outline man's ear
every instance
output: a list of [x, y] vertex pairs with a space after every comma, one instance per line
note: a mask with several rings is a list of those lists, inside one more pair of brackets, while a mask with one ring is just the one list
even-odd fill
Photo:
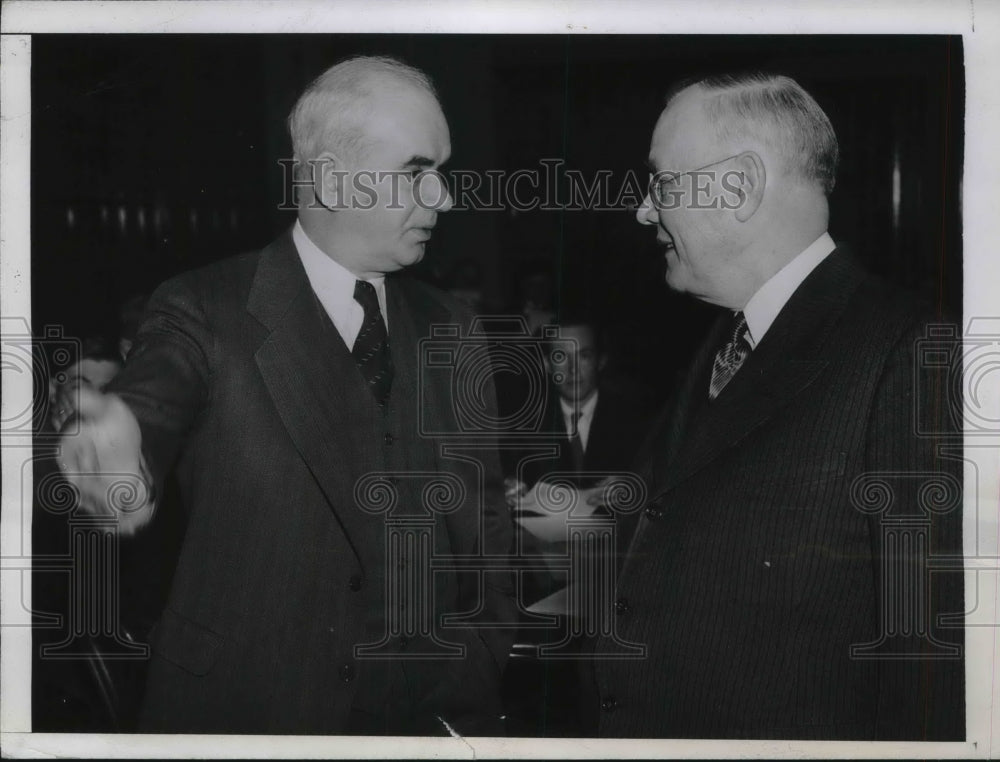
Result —
[[599, 372], [602, 372], [607, 364], [608, 360], [608, 356], [607, 353], [603, 352], [599, 356], [598, 363], [597, 367]]
[[346, 204], [346, 173], [344, 164], [337, 155], [329, 151], [324, 151], [311, 161], [313, 176], [313, 185], [316, 201], [329, 210], [334, 211], [345, 208]]
[[728, 172], [723, 179], [723, 186], [726, 190], [737, 220], [744, 223], [752, 217], [762, 203], [766, 186], [766, 170], [763, 161], [756, 152], [748, 151], [739, 155], [735, 162], [736, 170]]

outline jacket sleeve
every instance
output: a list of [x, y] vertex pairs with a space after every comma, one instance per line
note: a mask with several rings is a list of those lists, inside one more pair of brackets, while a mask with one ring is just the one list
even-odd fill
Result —
[[212, 337], [200, 300], [182, 278], [164, 284], [153, 294], [135, 343], [125, 366], [108, 387], [108, 391], [117, 394], [129, 407], [138, 420], [141, 429], [143, 455], [160, 495], [164, 481], [186, 436], [196, 423], [209, 398]]

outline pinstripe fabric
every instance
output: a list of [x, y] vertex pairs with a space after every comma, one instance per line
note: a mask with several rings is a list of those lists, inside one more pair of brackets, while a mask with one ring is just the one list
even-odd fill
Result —
[[[354, 646], [380, 641], [388, 618], [386, 516], [365, 511], [356, 487], [367, 474], [452, 473], [462, 484], [460, 504], [434, 521], [433, 550], [443, 555], [504, 554], [512, 543], [496, 452], [483, 448], [481, 465], [445, 457], [422, 433], [421, 422], [436, 430], [453, 430], [448, 384], [421, 376], [419, 342], [433, 323], [468, 324], [468, 315], [444, 294], [401, 275], [387, 278], [388, 321], [394, 325], [393, 358], [397, 399], [379, 408], [368, 391], [350, 353], [312, 290], [288, 234], [267, 248], [179, 276], [156, 290], [130, 361], [113, 386], [139, 418], [147, 458], [158, 480], [175, 467], [187, 515], [187, 525], [167, 608], [155, 631], [140, 728], [149, 732], [329, 734], [374, 729], [378, 732], [443, 732], [435, 716], [456, 717], [453, 727], [470, 734], [499, 724], [499, 672], [513, 636], [501, 631], [449, 628], [447, 639], [465, 646], [465, 659], [360, 660]], [[491, 622], [513, 622], [510, 580], [498, 573], [482, 582], [447, 573], [434, 575], [434, 616], [478, 609]], [[400, 478], [398, 505], [424, 507], [422, 481]], [[356, 714], [370, 718], [358, 726]]]
[[[615, 620], [618, 638], [648, 646], [648, 658], [637, 660], [596, 659], [593, 663], [601, 735], [651, 737], [877, 739], [955, 739], [964, 737], [963, 663], [960, 658], [919, 659], [943, 654], [938, 644], [962, 644], [962, 629], [938, 626], [936, 614], [963, 611], [961, 574], [933, 574], [926, 600], [933, 638], [885, 637], [867, 656], [908, 658], [851, 658], [851, 646], [879, 642], [885, 627], [884, 605], [900, 599], [905, 584], [888, 573], [885, 533], [899, 515], [861, 510], [854, 480], [872, 472], [882, 474], [895, 510], [919, 522], [929, 515], [919, 490], [930, 480], [961, 477], [960, 459], [941, 457], [936, 448], [945, 439], [915, 436], [914, 411], [939, 417], [930, 430], [942, 431], [943, 389], [928, 373], [914, 374], [914, 341], [923, 335], [926, 319], [916, 304], [866, 275], [841, 252], [835, 252], [808, 277], [718, 400], [706, 401], [713, 353], [725, 328], [718, 326], [693, 365], [684, 389], [659, 421], [636, 466], [648, 483], [651, 510], [637, 520], [618, 581], [617, 597], [629, 603]], [[932, 554], [962, 553], [960, 504], [932, 516], [928, 534]], [[892, 558], [912, 573], [919, 561], [906, 549]], [[614, 651], [607, 639], [595, 643], [598, 654]]]

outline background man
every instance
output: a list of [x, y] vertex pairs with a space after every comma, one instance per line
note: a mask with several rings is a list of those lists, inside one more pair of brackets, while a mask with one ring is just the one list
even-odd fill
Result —
[[53, 431], [59, 431], [67, 419], [72, 414], [77, 391], [81, 386], [99, 391], [104, 389], [121, 369], [124, 362], [118, 349], [108, 338], [101, 336], [86, 337], [82, 343], [80, 358], [78, 362], [66, 370], [64, 379], [49, 378], [49, 422]]
[[[465, 313], [447, 296], [398, 274], [421, 259], [438, 217], [452, 203], [434, 170], [450, 157], [450, 133], [432, 85], [423, 73], [392, 59], [361, 57], [336, 64], [307, 87], [288, 118], [301, 190], [297, 225], [266, 248], [175, 278], [156, 291], [126, 366], [106, 395], [80, 395], [81, 435], [63, 438], [63, 468], [98, 510], [115, 475], [144, 473], [157, 490], [168, 470], [175, 467], [187, 508], [187, 528], [166, 610], [152, 636], [153, 655], [140, 729], [147, 731], [297, 733], [498, 733], [501, 727], [498, 682], [509, 641], [501, 632], [452, 627], [437, 635], [464, 648], [464, 659], [419, 658], [435, 646], [430, 638], [387, 637], [388, 624], [430, 599], [435, 623], [446, 612], [474, 612], [481, 604], [486, 621], [504, 623], [512, 614], [509, 585], [491, 575], [481, 597], [477, 578], [436, 573], [434, 589], [386, 597], [386, 577], [418, 574], [415, 557], [387, 557], [385, 513], [365, 511], [356, 487], [369, 472], [388, 472], [399, 510], [434, 516], [433, 551], [439, 554], [507, 553], [511, 540], [496, 456], [487, 448], [480, 464], [445, 459], [432, 439], [421, 437], [418, 342], [434, 323], [462, 322]], [[419, 474], [458, 476], [465, 487], [447, 515], [426, 510]], [[437, 402], [422, 412], [434, 431], [451, 430], [449, 388], [424, 389]], [[121, 514], [122, 532], [136, 531], [148, 522], [155, 500]], [[380, 660], [357, 659], [356, 646], [379, 643]]]
[[[927, 317], [918, 304], [866, 273], [829, 238], [827, 197], [833, 188], [839, 147], [829, 121], [811, 95], [785, 76], [749, 75], [705, 78], [677, 89], [656, 124], [649, 153], [653, 181], [637, 219], [657, 228], [671, 288], [727, 309], [696, 358], [678, 398], [658, 420], [637, 469], [648, 481], [650, 502], [639, 518], [620, 574], [615, 607], [619, 637], [648, 646], [647, 659], [601, 659], [604, 641], [597, 641], [594, 666], [602, 735], [736, 738], [959, 739], [965, 737], [961, 619], [945, 627], [938, 615], [963, 612], [961, 574], [928, 574], [922, 553], [961, 555], [960, 460], [943, 458], [934, 438], [917, 438], [915, 431], [943, 429], [918, 427], [914, 414], [939, 415], [948, 410], [942, 387], [925, 371], [915, 379], [914, 341], [924, 334]], [[862, 488], [866, 473], [884, 480], [892, 500], [876, 506]], [[935, 499], [920, 490], [930, 484], [941, 488]], [[905, 524], [898, 545], [886, 538]]]
[[[653, 411], [645, 389], [626, 378], [603, 376], [610, 357], [600, 327], [584, 315], [567, 315], [552, 323], [559, 327], [559, 338], [547, 345], [543, 363], [551, 387], [542, 427], [549, 437], [531, 440], [531, 448], [543, 446], [558, 448], [555, 457], [538, 458], [538, 450], [526, 449], [515, 469], [520, 482], [508, 485], [512, 506], [521, 509], [519, 547], [522, 555], [547, 557], [556, 569], [525, 571], [520, 573], [521, 599], [543, 612], [570, 615], [565, 560], [569, 551], [566, 543], [568, 512], [552, 509], [552, 501], [533, 499], [531, 489], [548, 478], [564, 483], [568, 477], [584, 489], [595, 486], [609, 473], [627, 471], [644, 438]], [[593, 734], [593, 725], [582, 722], [576, 660], [524, 658], [512, 660], [505, 679], [508, 697], [508, 723], [524, 735], [586, 736]], [[520, 651], [533, 656], [529, 644], [558, 643], [566, 633], [559, 627], [544, 629], [535, 624], [519, 632]], [[513, 499], [513, 492], [522, 495], [522, 500]], [[586, 490], [578, 499], [586, 500]]]
[[[603, 335], [598, 325], [584, 318], [570, 316], [557, 321], [561, 338], [566, 340], [551, 347], [546, 357], [546, 370], [556, 392], [550, 409], [549, 418], [551, 430], [564, 432], [571, 446], [562, 448], [559, 469], [578, 472], [583, 483], [593, 482], [601, 477], [588, 479], [587, 473], [624, 470], [629, 466], [644, 436], [650, 414], [648, 394], [642, 388], [626, 379], [607, 379], [603, 377], [609, 358]], [[537, 477], [544, 478], [546, 461], [533, 461]]]

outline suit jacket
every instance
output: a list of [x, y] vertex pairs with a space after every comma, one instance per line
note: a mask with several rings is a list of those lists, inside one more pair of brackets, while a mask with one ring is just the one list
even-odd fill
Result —
[[[603, 384], [600, 389], [584, 454], [582, 469], [578, 471], [575, 465], [557, 392], [553, 388], [549, 394], [541, 434], [550, 434], [533, 439], [529, 447], [519, 451], [510, 466], [513, 474], [531, 488], [539, 481], [552, 474], [576, 474], [574, 481], [584, 488], [592, 486], [602, 479], [604, 474], [628, 471], [635, 455], [643, 441], [651, 418], [649, 397], [640, 386]], [[566, 570], [538, 569], [521, 572], [520, 579], [523, 600], [530, 605], [566, 587]], [[521, 528], [518, 543], [519, 552], [527, 556], [546, 556], [558, 560], [567, 553], [566, 542], [545, 542]], [[521, 635], [530, 639], [559, 637], [554, 630], [529, 630]], [[539, 458], [539, 448], [544, 448], [557, 454]]]
[[[644, 438], [655, 409], [644, 390], [628, 385], [601, 384], [585, 449], [581, 477], [584, 482], [589, 481], [585, 474], [628, 470]], [[532, 458], [524, 462], [519, 476], [529, 487], [550, 472], [573, 472], [575, 468], [557, 392], [553, 391], [549, 394], [543, 431], [551, 433], [551, 438], [537, 439], [532, 443], [558, 448], [558, 454], [552, 457]], [[521, 453], [530, 457], [530, 450]]]
[[[927, 572], [919, 553], [961, 556], [961, 441], [946, 454], [937, 448], [947, 441], [948, 386], [913, 360], [927, 320], [919, 305], [864, 272], [839, 250], [818, 266], [793, 295], [756, 349], [714, 402], [706, 400], [712, 361], [727, 320], [720, 321], [694, 363], [684, 388], [658, 419], [637, 468], [649, 486], [649, 502], [627, 532], [614, 609], [615, 636], [597, 640], [593, 665], [601, 735], [715, 738], [964, 739], [962, 576], [960, 572]], [[617, 659], [625, 642], [645, 646], [644, 658]], [[938, 619], [944, 614], [958, 614], [948, 627]], [[942, 436], [918, 437], [916, 431], [940, 432]]]
[[[437, 716], [464, 732], [496, 733], [499, 727], [498, 680], [512, 637], [500, 628], [469, 628], [471, 614], [500, 625], [514, 618], [511, 585], [504, 575], [435, 573], [432, 598], [434, 622], [447, 614], [467, 614], [464, 625], [437, 630], [438, 637], [464, 650], [464, 658], [416, 658], [437, 646], [388, 637], [388, 620], [419, 604], [419, 597], [385, 593], [396, 567], [412, 575], [422, 569], [417, 550], [401, 555], [388, 549], [387, 522], [432, 522], [428, 550], [439, 557], [507, 552], [512, 539], [495, 452], [488, 445], [466, 460], [444, 456], [437, 440], [422, 431], [456, 431], [447, 382], [422, 377], [418, 345], [434, 323], [465, 323], [459, 305], [436, 290], [401, 275], [386, 278], [387, 305], [394, 376], [391, 401], [384, 412], [377, 407], [349, 351], [313, 293], [288, 232], [266, 248], [170, 280], [156, 291], [128, 363], [111, 388], [136, 412], [142, 431], [144, 452], [158, 483], [175, 467], [188, 515], [186, 530], [166, 610], [151, 637], [153, 653], [140, 728], [155, 731], [272, 733], [445, 732]], [[444, 477], [448, 512], [427, 510], [424, 488]], [[381, 659], [358, 659], [354, 647], [379, 643]], [[373, 486], [365, 477], [381, 473], [388, 479]]]

